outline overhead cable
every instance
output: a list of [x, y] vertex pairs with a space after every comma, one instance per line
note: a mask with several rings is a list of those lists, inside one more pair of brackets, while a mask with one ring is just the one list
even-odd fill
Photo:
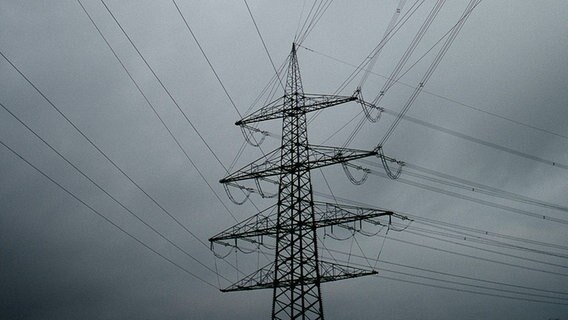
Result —
[[81, 199], [76, 195], [30, 162], [1, 140], [0, 143], [19, 158], [61, 189], [90, 210], [92, 212], [117, 229], [150, 251], [171, 264], [187, 274], [206, 284], [211, 287], [218, 289], [215, 285], [206, 280], [167, 257], [162, 254], [135, 236], [124, 229]]

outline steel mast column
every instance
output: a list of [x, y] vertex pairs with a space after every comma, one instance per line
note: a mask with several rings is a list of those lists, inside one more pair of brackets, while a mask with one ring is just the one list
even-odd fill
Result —
[[[319, 280], [310, 282], [306, 279], [320, 279], [316, 231], [313, 204], [313, 198], [310, 171], [304, 164], [309, 163], [309, 156], [306, 113], [302, 111], [304, 100], [299, 98], [304, 94], [297, 60], [295, 44], [293, 45], [286, 83], [284, 101], [286, 113], [283, 119], [281, 150], [281, 167], [291, 168], [279, 176], [279, 190], [276, 243], [275, 268], [272, 314], [272, 319], [323, 319], [323, 312]], [[278, 286], [282, 282], [291, 284], [288, 286]]]
[[363, 100], [358, 89], [350, 96], [304, 94], [295, 46], [293, 44], [289, 62], [284, 95], [234, 123], [245, 130], [253, 123], [283, 118], [281, 146], [220, 180], [224, 185], [242, 188], [240, 181], [254, 180], [260, 190], [259, 181], [270, 181], [277, 176], [279, 185], [278, 203], [242, 221], [210, 238], [210, 243], [238, 247], [237, 242], [240, 238], [249, 243], [263, 244], [262, 236], [275, 240], [275, 257], [273, 262], [257, 270], [221, 291], [225, 292], [262, 289], [273, 289], [272, 319], [324, 319], [320, 287], [321, 283], [377, 274], [376, 270], [370, 270], [325, 260], [318, 256], [316, 229], [336, 225], [350, 228], [356, 222], [382, 226], [381, 217], [407, 219], [395, 213], [375, 208], [365, 208], [343, 204], [314, 201], [311, 182], [310, 170], [338, 164], [353, 166], [350, 161], [374, 156], [385, 157], [378, 149], [370, 151], [308, 144], [308, 139], [306, 114], [351, 102], [359, 102], [365, 112], [379, 108]]

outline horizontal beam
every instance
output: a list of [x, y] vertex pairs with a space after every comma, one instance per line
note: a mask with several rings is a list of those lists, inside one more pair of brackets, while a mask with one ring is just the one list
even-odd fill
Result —
[[377, 150], [369, 151], [345, 148], [313, 145], [306, 146], [309, 153], [308, 161], [284, 165], [280, 164], [280, 148], [276, 149], [220, 180], [221, 183], [227, 183], [244, 180], [262, 178], [295, 172], [299, 170], [305, 171], [364, 158], [378, 155]]
[[[209, 239], [210, 242], [220, 242], [224, 241], [275, 235], [280, 232], [287, 233], [302, 229], [311, 229], [313, 225], [292, 225], [290, 221], [283, 221], [280, 226], [277, 223], [277, 216], [274, 212], [278, 206], [274, 205], [247, 219], [225, 230]], [[318, 228], [349, 223], [357, 221], [364, 221], [373, 224], [383, 224], [377, 218], [384, 216], [394, 216], [404, 220], [406, 217], [384, 210], [331, 203], [314, 201], [313, 205], [315, 221], [315, 227]]]
[[319, 261], [320, 274], [319, 278], [309, 276], [302, 278], [292, 279], [276, 282], [274, 279], [274, 262], [260, 269], [230, 286], [220, 291], [224, 292], [241, 291], [273, 288], [278, 287], [291, 287], [295, 286], [315, 283], [319, 281], [321, 283], [341, 280], [371, 275], [379, 273], [374, 270], [370, 270], [324, 261]]
[[[308, 113], [338, 105], [357, 100], [359, 98], [355, 96], [319, 95], [298, 93], [294, 95], [284, 96], [277, 99], [248, 116], [243, 118], [235, 123], [236, 125], [240, 126], [258, 122], [282, 118], [289, 116]], [[295, 108], [290, 108], [291, 105], [299, 105]], [[298, 103], [293, 103], [294, 99]]]

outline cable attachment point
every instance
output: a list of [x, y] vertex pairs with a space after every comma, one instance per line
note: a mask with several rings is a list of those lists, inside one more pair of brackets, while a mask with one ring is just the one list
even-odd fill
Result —
[[[380, 158], [386, 173], [387, 174], [389, 178], [394, 179], [392, 180], [398, 179], [402, 172], [402, 168], [405, 164], [403, 161], [399, 161], [393, 158], [392, 158], [385, 156], [381, 145], [376, 148], [377, 153], [377, 157]], [[389, 161], [391, 163], [395, 163], [399, 166], [394, 174], [389, 165]]]
[[[345, 173], [351, 183], [355, 185], [361, 185], [366, 182], [367, 179], [370, 172], [371, 172], [368, 168], [364, 168], [360, 166], [356, 166], [351, 164], [346, 163], [342, 163], [342, 166]], [[350, 171], [349, 171], [348, 167], [351, 167], [357, 169], [355, 170], [360, 170], [364, 172], [363, 176], [358, 180], [354, 178]]]
[[[270, 134], [266, 131], [261, 130], [245, 124], [240, 124], [239, 126], [244, 137], [247, 143], [254, 147], [259, 147]], [[254, 133], [258, 133], [262, 134], [260, 140], [255, 139], [254, 134]]]
[[[243, 186], [239, 185], [235, 183], [223, 183], [223, 186], [226, 193], [228, 197], [231, 201], [237, 205], [241, 205], [245, 203], [247, 201], [254, 190], [252, 190]], [[232, 195], [229, 190], [228, 185], [230, 185], [237, 188], [242, 190], [245, 195], [245, 198], [241, 201], [237, 201]]]
[[[359, 86], [355, 91], [353, 95], [361, 105], [366, 117], [369, 121], [373, 123], [377, 122], [380, 118], [384, 109], [373, 104], [365, 101], [363, 98], [362, 94], [361, 89]], [[373, 112], [377, 112], [377, 114], [373, 116], [372, 114]]]
[[231, 246], [224, 243], [220, 243], [224, 246], [227, 247], [229, 247], [229, 251], [225, 254], [220, 254], [216, 252], [212, 241], [210, 249], [216, 258], [223, 260], [227, 258], [233, 251]]
[[259, 178], [257, 178], [256, 177], [255, 182], [257, 189], [258, 194], [263, 198], [273, 198], [277, 196], [278, 195], [277, 193], [269, 194], [265, 193], [262, 189], [261, 185], [260, 184]]

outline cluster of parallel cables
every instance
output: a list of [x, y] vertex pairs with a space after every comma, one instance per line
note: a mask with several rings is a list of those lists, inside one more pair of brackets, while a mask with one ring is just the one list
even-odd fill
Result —
[[[386, 240], [495, 264], [568, 278], [566, 263], [558, 263], [511, 253], [515, 251], [560, 259], [568, 259], [568, 247], [464, 226], [404, 213], [413, 223], [401, 224], [386, 222], [375, 230], [365, 230], [356, 226], [345, 226], [346, 237], [326, 231], [325, 236], [339, 241], [352, 240], [349, 252], [327, 249], [324, 241], [320, 241], [321, 249], [330, 257], [339, 262], [358, 263], [353, 259], [363, 259], [361, 265], [376, 267], [378, 262], [398, 267], [394, 269], [380, 268], [385, 271], [412, 279], [393, 278], [381, 274], [379, 277], [433, 287], [503, 298], [553, 304], [568, 305], [568, 292], [527, 286], [501, 281], [488, 280], [379, 259]], [[365, 172], [364, 178], [356, 179], [345, 169], [353, 183], [363, 183], [368, 174], [385, 176], [398, 182], [517, 214], [561, 224], [568, 224], [568, 220], [507, 206], [431, 185], [431, 183], [558, 211], [568, 212], [568, 208], [460, 178], [415, 165], [398, 161], [385, 155], [382, 148], [400, 121], [406, 119], [490, 147], [563, 169], [568, 169], [568, 165], [534, 156], [474, 138], [406, 116], [409, 109], [444, 56], [468, 17], [481, 0], [471, 0], [459, 20], [435, 45], [446, 39], [426, 72], [400, 112], [396, 116], [395, 120], [376, 148], [386, 173], [356, 166]], [[86, 200], [35, 164], [7, 142], [0, 140], [3, 146], [92, 212], [148, 250], [189, 275], [214, 288], [220, 288], [220, 278], [232, 282], [219, 272], [216, 259], [213, 267], [205, 263], [148, 222], [132, 208], [120, 200], [92, 176], [87, 173], [35, 130], [10, 107], [0, 103], [5, 111], [66, 163], [130, 215], [178, 251], [217, 277], [217, 285], [171, 258], [103, 213]], [[191, 237], [209, 250], [209, 245], [202, 240], [161, 202], [134, 179], [67, 115], [4, 51], [0, 51], [2, 57], [45, 101], [48, 105], [118, 172], [155, 205], [164, 216], [170, 219]], [[229, 173], [243, 153], [247, 143], [259, 147], [266, 138], [279, 136], [253, 127], [242, 128], [246, 139], [230, 166], [226, 166], [186, 113], [124, 28], [117, 16], [104, 0], [100, 2], [188, 124], [224, 170]], [[141, 96], [187, 160], [232, 218], [238, 220], [221, 198], [150, 100], [82, 2], [77, 0], [84, 13]], [[383, 47], [426, 0], [416, 0], [408, 10], [404, 11], [406, 0], [400, 0], [386, 31], [378, 45], [340, 86], [336, 92], [342, 91], [360, 72], [365, 71], [357, 88], [364, 86]], [[402, 72], [418, 43], [443, 5], [444, 0], [436, 0], [425, 21], [373, 102], [377, 106], [388, 91], [411, 67]], [[333, 2], [332, 0], [315, 0], [304, 19], [300, 19], [294, 39], [295, 43], [312, 52], [317, 51], [301, 46]], [[270, 102], [279, 88], [283, 86], [281, 77], [287, 61], [276, 67], [248, 4], [243, 0], [275, 73], [246, 113], [263, 100]], [[197, 45], [237, 114], [242, 116], [178, 4], [172, 1], [191, 38]], [[507, 262], [424, 244], [425, 238], [489, 253], [497, 253], [517, 261]], [[358, 235], [379, 237], [382, 241], [377, 257], [368, 257], [357, 239]], [[269, 241], [263, 241], [250, 250], [237, 245], [239, 252], [259, 254], [270, 260], [270, 254], [260, 248], [272, 248]], [[275, 196], [262, 190], [261, 181], [255, 180], [256, 188], [241, 189], [247, 200], [252, 192], [266, 197]], [[335, 196], [329, 187], [329, 193], [315, 193], [319, 196], [370, 207], [374, 206]], [[422, 239], [414, 241], [388, 235], [389, 230], [406, 232]], [[234, 264], [225, 259], [228, 255], [223, 253], [221, 261], [241, 275], [236, 253]], [[358, 123], [343, 146], [349, 145], [361, 129], [362, 125]], [[373, 115], [363, 106], [364, 119], [377, 122], [379, 114]], [[400, 178], [403, 164], [407, 176], [428, 182]], [[353, 244], [360, 248], [361, 254], [352, 253]], [[375, 162], [361, 161], [362, 165], [377, 166]], [[389, 168], [395, 162], [400, 166], [395, 171]], [[262, 182], [277, 183], [265, 178]]]

